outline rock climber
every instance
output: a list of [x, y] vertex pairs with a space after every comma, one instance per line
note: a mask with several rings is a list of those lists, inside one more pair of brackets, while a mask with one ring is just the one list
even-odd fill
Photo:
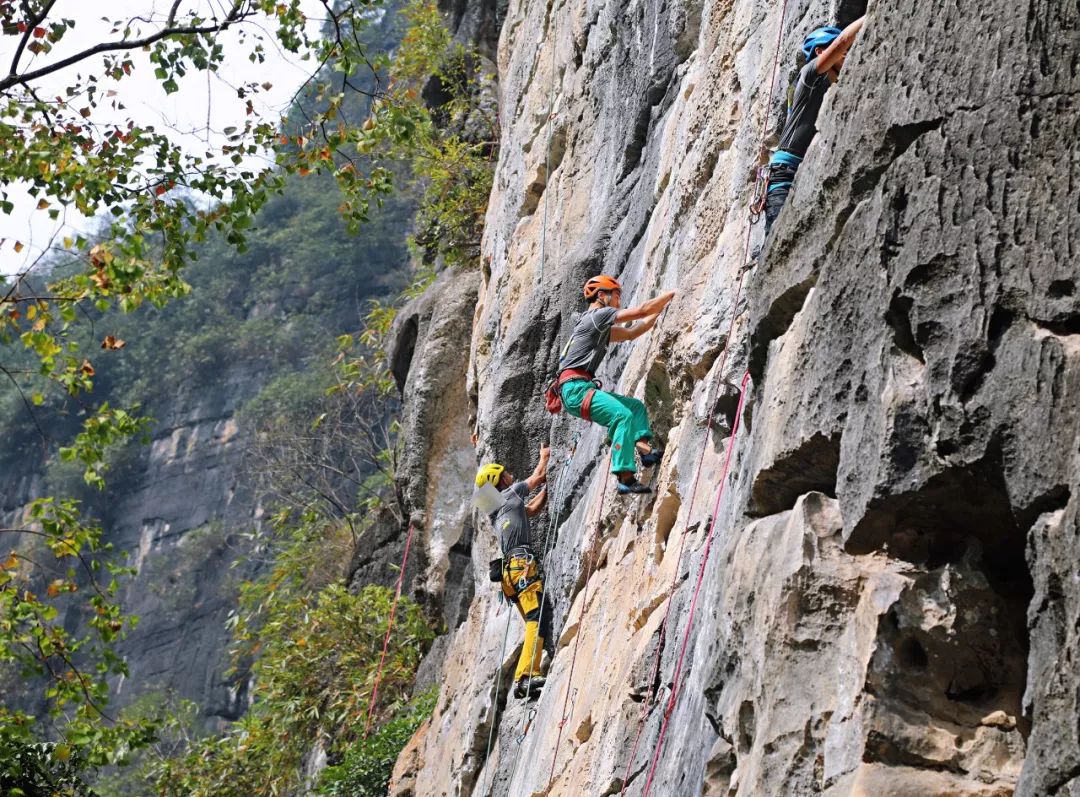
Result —
[[[617, 479], [616, 490], [622, 494], [652, 492], [637, 480], [634, 456], [636, 451], [643, 467], [656, 466], [661, 460], [664, 451], [651, 445], [652, 434], [644, 404], [640, 400], [602, 390], [595, 380], [595, 374], [611, 343], [634, 340], [653, 328], [659, 314], [675, 296], [675, 292], [667, 292], [632, 308], [621, 309], [621, 286], [613, 277], [602, 275], [587, 280], [583, 289], [584, 298], [589, 302], [588, 308], [575, 318], [573, 329], [561, 353], [557, 385], [563, 406], [572, 415], [607, 427], [611, 449], [611, 469]], [[626, 327], [618, 325], [639, 320], [643, 322]]]
[[842, 30], [833, 26], [819, 27], [809, 33], [800, 48], [807, 61], [798, 76], [790, 109], [779, 142], [779, 148], [771, 156], [765, 202], [765, 226], [767, 235], [787, 199], [797, 170], [817, 132], [816, 121], [826, 92], [837, 81], [848, 51], [865, 20], [865, 15]]
[[546, 487], [530, 500], [529, 495], [546, 481], [546, 471], [550, 452], [548, 446], [541, 446], [538, 464], [530, 476], [522, 481], [514, 481], [512, 474], [501, 464], [489, 463], [480, 467], [475, 478], [476, 487], [481, 490], [488, 484], [500, 492], [489, 515], [500, 540], [502, 559], [492, 563], [500, 571], [492, 573], [492, 580], [500, 580], [503, 593], [517, 608], [525, 623], [524, 642], [514, 675], [514, 693], [517, 698], [533, 697], [542, 689], [545, 680], [541, 671], [542, 656], [546, 639], [550, 643], [551, 610], [542, 610], [545, 601], [539, 560], [532, 546], [529, 518], [538, 514], [546, 503]]

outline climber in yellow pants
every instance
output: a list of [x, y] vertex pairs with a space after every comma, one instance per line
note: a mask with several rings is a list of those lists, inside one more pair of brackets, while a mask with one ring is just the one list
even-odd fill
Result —
[[[499, 536], [502, 558], [494, 563], [498, 572], [492, 572], [493, 580], [500, 581], [503, 593], [518, 609], [525, 623], [525, 639], [514, 676], [515, 696], [520, 698], [533, 696], [543, 687], [544, 679], [540, 669], [545, 640], [550, 640], [550, 634], [540, 627], [542, 619], [550, 626], [551, 611], [543, 612], [544, 596], [538, 558], [532, 547], [528, 518], [539, 513], [546, 503], [546, 487], [530, 500], [529, 494], [545, 482], [549, 449], [542, 445], [538, 464], [532, 474], [524, 481], [515, 481], [505, 467], [497, 463], [484, 464], [477, 472], [475, 482], [478, 491], [491, 491], [490, 497], [480, 496], [485, 499], [482, 509], [488, 513]], [[474, 497], [474, 504], [483, 503]]]

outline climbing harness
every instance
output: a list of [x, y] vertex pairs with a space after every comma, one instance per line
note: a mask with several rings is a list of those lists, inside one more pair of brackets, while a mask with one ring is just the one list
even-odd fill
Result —
[[586, 369], [564, 369], [545, 391], [545, 409], [552, 414], [557, 414], [563, 410], [561, 391], [563, 385], [572, 381], [591, 381], [595, 387], [589, 389], [586, 393], [579, 410], [580, 417], [587, 422], [591, 422], [591, 404], [596, 390], [602, 389], [602, 382]]
[[[568, 719], [567, 708], [570, 698], [574, 672], [580, 641], [584, 631], [585, 614], [588, 604], [588, 591], [595, 561], [594, 541], [589, 544], [588, 564], [584, 583], [581, 608], [569, 671], [563, 705], [558, 725], [553, 757], [546, 791], [550, 791], [551, 783], [554, 777], [555, 771], [563, 729]], [[600, 528], [603, 518], [603, 511], [607, 493], [607, 489], [602, 489], [595, 526], [596, 535], [599, 535]], [[610, 451], [605, 465], [604, 473], [610, 468]]]
[[415, 528], [414, 524], [410, 522], [407, 535], [393, 602], [391, 608], [379, 663], [369, 703], [364, 734], [365, 740], [370, 732], [377, 695], [381, 681], [397, 608], [401, 593], [412, 540]]
[[[650, 686], [657, 682], [671, 614], [672, 600], [678, 584], [685, 541], [690, 527], [685, 527], [681, 537], [673, 579], [668, 591], [667, 606], [659, 631], [659, 637], [648, 683], [650, 687], [646, 694], [639, 717], [638, 727], [622, 781], [620, 796], [625, 794], [646, 720], [651, 709], [653, 694]], [[768, 172], [758, 167], [749, 210], [743, 260], [739, 273], [732, 313], [717, 374], [722, 378], [730, 349], [731, 338], [737, 318], [737, 310], [744, 283], [750, 264], [749, 258], [752, 230], [764, 208]], [[788, 0], [783, 0], [782, 4], [770, 84], [757, 155], [760, 161], [768, 131], [769, 118], [781, 51]], [[705, 453], [713, 426], [712, 399], [710, 399], [707, 427], [695, 469], [695, 475], [690, 494], [686, 524], [693, 507]], [[667, 720], [674, 707], [678, 691], [677, 672], [665, 717], [650, 767], [650, 772], [643, 797], [648, 793], [666, 730]], [[749, 377], [748, 372], [743, 379], [738, 408], [732, 431], [717, 500], [717, 510], [727, 473], [727, 466], [734, 444]], [[706, 525], [709, 530], [699, 578], [698, 589], [707, 562], [717, 512], [715, 508]], [[686, 633], [688, 638], [695, 606], [692, 606]], [[756, 207], [760, 195], [761, 209]]]

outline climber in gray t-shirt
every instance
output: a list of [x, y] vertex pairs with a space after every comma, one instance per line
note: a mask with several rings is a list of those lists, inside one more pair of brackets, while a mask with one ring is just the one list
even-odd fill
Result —
[[553, 653], [553, 639], [550, 632], [551, 610], [544, 611], [545, 599], [539, 561], [531, 541], [529, 518], [539, 513], [546, 503], [546, 487], [529, 501], [528, 494], [546, 482], [546, 470], [550, 452], [548, 446], [541, 446], [538, 465], [527, 479], [518, 482], [500, 463], [484, 464], [476, 474], [475, 482], [477, 489], [490, 489], [489, 485], [500, 491], [501, 505], [489, 515], [499, 539], [502, 556], [499, 572], [502, 592], [517, 608], [525, 623], [525, 639], [515, 673], [515, 695], [520, 698], [534, 696], [543, 686], [544, 678], [541, 672], [542, 655], [547, 640], [549, 653]]
[[[654, 327], [659, 314], [675, 296], [674, 292], [665, 293], [634, 307], [621, 309], [621, 287], [617, 280], [604, 274], [586, 281], [582, 294], [590, 303], [587, 309], [574, 317], [572, 330], [560, 356], [558, 386], [562, 406], [570, 415], [607, 426], [611, 449], [611, 470], [617, 477], [617, 491], [622, 494], [651, 492], [650, 488], [640, 483], [636, 477], [635, 453], [639, 454], [642, 467], [656, 466], [664, 453], [651, 445], [652, 434], [644, 404], [640, 400], [602, 390], [593, 380], [611, 342], [632, 341]], [[638, 320], [644, 321], [629, 328], [615, 325]]]
[[808, 63], [799, 72], [791, 104], [779, 142], [779, 148], [771, 155], [764, 209], [767, 235], [787, 199], [796, 173], [817, 131], [816, 121], [826, 92], [838, 79], [848, 51], [865, 20], [865, 15], [842, 30], [834, 26], [818, 27], [808, 34], [800, 49]]

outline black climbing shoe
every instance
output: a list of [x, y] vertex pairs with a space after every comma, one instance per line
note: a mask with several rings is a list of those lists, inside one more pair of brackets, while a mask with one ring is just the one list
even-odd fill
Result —
[[664, 454], [664, 449], [652, 448], [647, 454], [641, 454], [640, 459], [641, 465], [645, 468], [652, 467], [660, 463]]
[[538, 695], [544, 686], [545, 681], [545, 677], [540, 675], [535, 675], [530, 678], [526, 676], [520, 679], [515, 686], [514, 693], [515, 698], [522, 699], [527, 697], [532, 698]]
[[616, 491], [620, 494], [648, 494], [652, 492], [650, 487], [641, 484], [635, 477], [626, 482], [618, 482]]

